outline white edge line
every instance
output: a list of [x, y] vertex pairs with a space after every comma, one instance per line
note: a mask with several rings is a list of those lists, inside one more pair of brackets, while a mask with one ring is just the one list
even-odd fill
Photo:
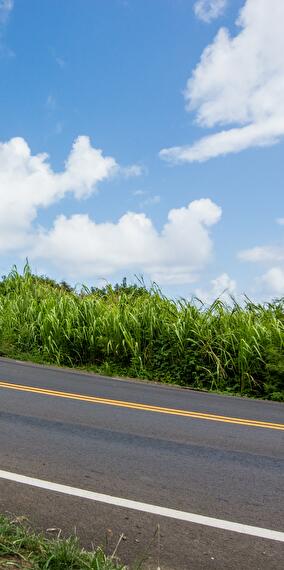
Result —
[[0, 478], [3, 479], [43, 489], [107, 504], [170, 518], [220, 529], [228, 531], [235, 532], [281, 542], [284, 542], [284, 532], [277, 531], [233, 522], [168, 508], [158, 506], [103, 494], [69, 486], [55, 483], [6, 471], [0, 470]]

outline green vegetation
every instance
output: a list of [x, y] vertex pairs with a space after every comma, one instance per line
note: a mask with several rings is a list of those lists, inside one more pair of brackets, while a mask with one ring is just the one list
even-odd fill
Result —
[[196, 301], [190, 302], [183, 300], [176, 301], [165, 298], [155, 286], [148, 291], [144, 285], [128, 287], [125, 280], [121, 286], [89, 289], [84, 288], [78, 293], [65, 283], [58, 284], [48, 278], [34, 276], [27, 264], [22, 276], [15, 269], [0, 282], [0, 354], [8, 356], [26, 358], [37, 361], [86, 368], [106, 374], [126, 375], [182, 385], [200, 389], [224, 391], [229, 393], [284, 401], [284, 299], [263, 305], [251, 303], [248, 299], [242, 307], [232, 300], [232, 306], [228, 306], [217, 299], [208, 309]]
[[107, 557], [100, 548], [93, 552], [88, 552], [80, 548], [78, 540], [74, 537], [63, 540], [58, 538], [54, 539], [48, 539], [40, 534], [36, 534], [25, 524], [18, 519], [12, 521], [5, 517], [0, 515], [0, 570], [14, 569], [31, 570], [125, 570], [125, 567], [116, 562], [112, 557]]

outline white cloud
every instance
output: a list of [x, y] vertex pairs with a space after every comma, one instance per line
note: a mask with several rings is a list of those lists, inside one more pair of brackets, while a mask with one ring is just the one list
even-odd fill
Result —
[[49, 94], [46, 100], [45, 104], [46, 108], [50, 110], [51, 111], [55, 109], [56, 107], [56, 101], [55, 97], [51, 94]]
[[272, 267], [262, 276], [261, 280], [271, 293], [281, 296], [284, 296], [284, 269], [280, 267]]
[[135, 176], [139, 176], [145, 173], [146, 173], [146, 169], [143, 166], [135, 164], [127, 167], [121, 168], [120, 169], [124, 176], [128, 178], [131, 177]]
[[62, 122], [61, 121], [57, 121], [57, 123], [56, 123], [54, 131], [56, 135], [60, 135], [63, 131], [64, 126]]
[[161, 196], [156, 194], [157, 195], [151, 195], [148, 191], [139, 189], [133, 192], [134, 196], [142, 198], [143, 197], [139, 203], [139, 208], [143, 208], [146, 206], [150, 206], [159, 204], [161, 201]]
[[24, 246], [33, 237], [32, 222], [36, 219], [39, 208], [47, 207], [53, 203], [63, 198], [67, 193], [71, 193], [78, 199], [84, 198], [97, 191], [98, 184], [116, 174], [124, 174], [124, 169], [119, 166], [114, 158], [103, 155], [101, 150], [92, 147], [88, 137], [80, 136], [75, 141], [65, 164], [65, 169], [61, 172], [57, 173], [53, 171], [49, 163], [47, 154], [32, 155], [29, 147], [23, 138], [14, 138], [5, 143], [0, 143], [0, 251], [7, 252]]
[[209, 23], [223, 14], [227, 4], [227, 0], [197, 0], [194, 6], [194, 11], [196, 16], [204, 22]]
[[189, 283], [196, 280], [198, 272], [210, 261], [213, 246], [209, 231], [210, 227], [218, 222], [221, 216], [221, 209], [209, 199], [202, 199], [191, 202], [187, 207], [169, 210], [168, 221], [158, 233], [151, 220], [143, 213], [128, 212], [119, 219], [117, 223], [108, 222], [98, 224], [87, 215], [59, 216], [50, 231], [41, 231], [38, 236], [29, 254], [30, 259], [45, 259], [64, 270], [66, 275], [73, 277], [81, 275], [85, 278], [108, 276], [120, 270], [141, 271], [146, 273], [154, 280], [161, 284], [169, 283]]
[[150, 196], [141, 202], [140, 203], [140, 207], [142, 208], [146, 206], [150, 206], [159, 204], [161, 202], [161, 198], [160, 195], [153, 195], [155, 196]]
[[155, 204], [159, 204], [161, 200], [161, 199], [160, 195], [153, 195], [155, 196], [151, 197], [147, 200], [147, 204], [151, 204], [149, 205]]
[[[256, 246], [239, 252], [238, 257], [243, 261], [259, 264], [263, 266], [269, 267], [269, 269], [257, 279], [258, 284], [272, 297], [273, 295], [284, 296], [284, 245], [282, 241], [280, 244], [274, 245], [270, 245]], [[279, 225], [284, 225], [284, 221], [283, 217], [276, 220]]]
[[161, 158], [168, 160], [173, 163], [188, 162], [203, 162], [211, 158], [232, 153], [236, 153], [254, 146], [262, 147], [266, 146], [270, 146], [278, 142], [279, 138], [284, 134], [284, 115], [282, 120], [277, 118], [265, 121], [261, 123], [248, 125], [242, 128], [236, 128], [228, 130], [224, 130], [216, 134], [205, 137], [190, 146], [173, 147], [168, 149], [163, 149], [160, 153]]
[[173, 162], [200, 161], [253, 147], [276, 144], [284, 134], [284, 36], [283, 32], [284, 10], [284, 0], [246, 0], [237, 20], [240, 32], [232, 38], [226, 28], [221, 28], [212, 43], [206, 47], [196, 68], [187, 83], [185, 97], [188, 111], [195, 111], [197, 122], [201, 127], [209, 128], [228, 125], [233, 127], [205, 137], [190, 146], [163, 149], [160, 154], [162, 158]]
[[231, 296], [235, 296], [237, 289], [236, 281], [231, 278], [227, 273], [223, 273], [216, 278], [211, 280], [211, 286], [209, 290], [205, 290], [198, 288], [195, 290], [195, 294], [202, 302], [206, 304], [210, 304], [218, 298], [225, 302], [229, 302], [231, 300]]
[[[144, 272], [159, 283], [186, 283], [194, 281], [202, 269], [211, 260], [213, 245], [209, 229], [221, 218], [221, 209], [209, 199], [195, 200], [186, 207], [169, 210], [167, 221], [161, 231], [157, 230], [150, 219], [143, 213], [126, 212], [117, 222], [98, 223], [87, 215], [58, 216], [50, 229], [38, 227], [37, 218], [40, 208], [47, 208], [70, 194], [79, 201], [96, 192], [100, 182], [118, 175], [127, 176], [140, 174], [140, 167], [120, 167], [113, 157], [104, 156], [101, 150], [92, 147], [88, 137], [80, 136], [75, 141], [62, 171], [54, 172], [45, 153], [33, 155], [26, 141], [21, 138], [14, 138], [5, 143], [0, 143], [0, 252], [4, 255], [10, 253], [36, 260], [42, 266], [44, 262], [55, 266], [67, 276], [83, 279], [99, 276], [109, 276], [118, 271], [136, 270]], [[158, 198], [154, 196], [155, 203]]]
[[6, 24], [7, 21], [12, 10], [14, 5], [14, 1], [12, 0], [0, 0], [0, 23], [1, 25]]
[[252, 248], [239, 252], [238, 256], [241, 260], [250, 262], [259, 263], [273, 263], [277, 262], [284, 261], [284, 246], [257, 246]]
[[66, 63], [66, 61], [61, 57], [55, 57], [55, 60], [59, 67], [63, 69], [65, 67]]
[[3, 40], [5, 29], [5, 27], [8, 21], [11, 12], [14, 6], [14, 0], [0, 0], [0, 56], [3, 57], [10, 57], [14, 56], [14, 55], [13, 51], [8, 48], [5, 44]]

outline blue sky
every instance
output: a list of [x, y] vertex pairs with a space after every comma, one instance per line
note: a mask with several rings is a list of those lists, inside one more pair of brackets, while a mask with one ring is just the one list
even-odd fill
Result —
[[147, 281], [156, 280], [168, 295], [190, 296], [196, 294], [209, 301], [225, 289], [237, 295], [244, 293], [262, 301], [284, 295], [284, 213], [283, 194], [284, 77], [282, 23], [284, 16], [283, 0], [94, 0], [0, 0], [1, 123], [0, 130], [0, 273], [6, 273], [15, 262], [20, 268], [27, 256], [35, 271], [73, 282], [101, 283], [142, 274]]

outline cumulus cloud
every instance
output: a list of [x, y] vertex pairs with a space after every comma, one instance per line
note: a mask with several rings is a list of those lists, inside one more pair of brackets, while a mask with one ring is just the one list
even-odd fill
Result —
[[283, 244], [278, 246], [259, 246], [239, 252], [239, 257], [241, 260], [258, 264], [262, 266], [271, 266], [267, 271], [260, 276], [257, 280], [261, 286], [263, 288], [271, 295], [275, 295], [284, 296], [284, 248]]
[[[272, 295], [280, 295], [284, 296], [284, 244], [282, 243], [275, 245], [268, 245], [256, 246], [239, 252], [238, 257], [243, 261], [254, 263], [269, 268], [258, 280], [261, 286]], [[276, 221], [279, 225], [284, 225], [284, 219], [279, 217]]]
[[276, 295], [280, 296], [284, 296], [284, 268], [278, 267], [272, 267], [262, 276], [261, 281], [270, 292]]
[[225, 302], [229, 302], [232, 296], [235, 296], [237, 291], [237, 286], [236, 281], [231, 278], [227, 273], [223, 273], [217, 277], [210, 282], [211, 286], [208, 290], [204, 290], [199, 288], [196, 289], [195, 292], [196, 297], [200, 299], [204, 304], [210, 304], [218, 298]]
[[196, 16], [201, 20], [207, 23], [209, 23], [223, 14], [227, 4], [227, 0], [197, 0], [194, 6], [194, 11]]
[[80, 136], [75, 141], [62, 171], [56, 173], [52, 168], [47, 154], [33, 154], [23, 138], [14, 138], [5, 143], [0, 143], [0, 254], [12, 253], [43, 263], [56, 266], [65, 276], [85, 279], [111, 275], [120, 270], [144, 272], [159, 283], [189, 283], [196, 279], [199, 271], [209, 262], [212, 255], [213, 245], [210, 233], [211, 226], [217, 223], [221, 216], [221, 208], [209, 199], [194, 200], [185, 207], [169, 210], [167, 221], [161, 231], [157, 230], [149, 217], [143, 213], [127, 212], [116, 222], [98, 223], [88, 215], [58, 216], [50, 228], [38, 227], [37, 218], [40, 208], [48, 208], [68, 195], [79, 201], [96, 192], [100, 183], [118, 174], [127, 177], [140, 175], [140, 167], [133, 166], [122, 168], [114, 158], [103, 154], [102, 150], [92, 147], [88, 137]]
[[[124, 173], [124, 169], [118, 165], [114, 158], [104, 155], [100, 149], [93, 148], [88, 137], [80, 136], [75, 141], [65, 164], [65, 169], [58, 173], [53, 171], [48, 160], [48, 154], [32, 155], [30, 148], [23, 138], [14, 138], [5, 143], [0, 143], [0, 252], [8, 252], [24, 245], [33, 237], [32, 222], [36, 219], [39, 208], [45, 208], [63, 198], [68, 193], [72, 193], [76, 199], [84, 198], [97, 191], [98, 184], [118, 173]], [[126, 175], [130, 175], [127, 169]], [[137, 174], [136, 170], [133, 174]]]
[[59, 216], [50, 231], [42, 231], [38, 234], [35, 244], [28, 255], [32, 259], [44, 259], [64, 269], [66, 275], [73, 277], [79, 274], [88, 277], [106, 277], [120, 270], [142, 271], [161, 284], [188, 283], [195, 281], [199, 272], [211, 258], [213, 246], [209, 231], [210, 227], [218, 222], [221, 216], [221, 209], [209, 199], [202, 199], [191, 202], [187, 207], [169, 210], [167, 222], [159, 233], [151, 221], [144, 213], [127, 212], [116, 223], [110, 222], [98, 224], [87, 215]]
[[191, 145], [164, 149], [160, 152], [161, 157], [172, 162], [184, 162], [203, 161], [217, 156], [240, 151], [252, 147], [276, 144], [284, 136], [284, 36], [283, 32], [284, 10], [284, 0], [246, 0], [237, 20], [239, 33], [232, 37], [226, 28], [221, 28], [212, 43], [206, 47], [196, 68], [187, 82], [185, 93], [187, 111], [195, 111], [197, 124], [201, 127], [212, 128], [229, 126], [231, 127], [205, 137]]

